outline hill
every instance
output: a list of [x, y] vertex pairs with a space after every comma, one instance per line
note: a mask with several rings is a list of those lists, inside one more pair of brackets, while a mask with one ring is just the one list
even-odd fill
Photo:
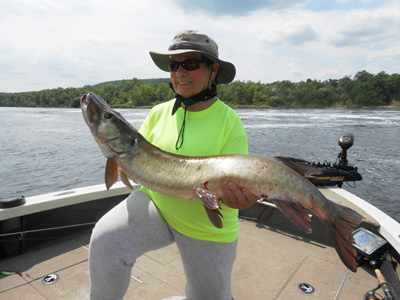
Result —
[[[102, 82], [91, 86], [97, 89], [100, 89], [105, 86], [110, 84], [113, 85], [117, 86], [121, 84], [121, 83], [125, 81], [129, 81], [131, 79], [125, 79], [121, 80], [118, 80]], [[156, 78], [154, 79], [141, 79], [139, 80], [146, 84], [156, 84], [165, 83], [169, 84], [170, 80], [169, 78]]]
[[[293, 82], [287, 80], [264, 84], [259, 82], [246, 81], [248, 82], [237, 81], [227, 84], [218, 85], [218, 96], [233, 107], [239, 108], [243, 107], [266, 108], [309, 108], [342, 107], [352, 108], [357, 107], [400, 107], [400, 74], [387, 74], [383, 71], [377, 74], [371, 74], [364, 70], [357, 73], [354, 77], [348, 76], [338, 79], [331, 79], [323, 81], [309, 79], [305, 81]], [[117, 80], [104, 82], [91, 86], [49, 89], [36, 92], [8, 93], [0, 94], [0, 106], [49, 107], [79, 107], [81, 95], [90, 92], [95, 92], [108, 102], [112, 107], [150, 107], [167, 100], [174, 98], [175, 94], [168, 85], [170, 78], [148, 79], [141, 80], [134, 78], [130, 80]]]

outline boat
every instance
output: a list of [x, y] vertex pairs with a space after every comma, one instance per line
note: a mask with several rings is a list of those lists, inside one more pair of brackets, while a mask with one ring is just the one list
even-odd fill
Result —
[[[312, 163], [299, 159], [281, 157], [277, 158], [313, 182], [328, 199], [355, 210], [365, 218], [361, 225], [353, 233], [358, 254], [358, 267], [355, 273], [348, 270], [340, 260], [327, 233], [327, 227], [316, 217], [312, 216], [312, 234], [305, 234], [289, 221], [273, 204], [264, 199], [239, 213], [240, 220], [239, 241], [236, 259], [232, 276], [232, 289], [235, 300], [260, 299], [399, 299], [400, 291], [399, 271], [400, 255], [400, 224], [379, 209], [352, 193], [341, 188], [343, 183], [363, 179], [356, 168], [348, 164], [346, 155], [353, 142], [353, 134], [346, 133], [339, 138], [339, 144], [342, 148], [336, 164]], [[22, 197], [0, 202], [0, 299], [89, 299], [88, 251], [91, 231], [96, 222], [109, 210], [129, 195], [131, 191], [119, 181], [108, 191], [103, 184], [55, 192], [26, 198]], [[184, 295], [185, 277], [178, 249], [175, 244], [165, 248], [147, 253], [140, 257], [133, 268], [130, 286], [124, 299], [161, 299], [176, 295]]]

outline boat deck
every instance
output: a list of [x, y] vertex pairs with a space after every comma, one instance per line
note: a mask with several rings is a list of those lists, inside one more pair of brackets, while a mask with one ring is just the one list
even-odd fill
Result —
[[[238, 251], [233, 273], [233, 293], [235, 300], [266, 299], [362, 299], [365, 293], [377, 286], [377, 281], [369, 272], [360, 267], [356, 273], [348, 272], [333, 248], [291, 233], [286, 232], [260, 222], [241, 220], [240, 227]], [[50, 299], [89, 299], [88, 253], [90, 230], [86, 230], [38, 246], [21, 255], [6, 259], [0, 262], [0, 270], [22, 271], [22, 276], [14, 275], [4, 277], [0, 275], [0, 299]], [[125, 299], [135, 299], [156, 300], [175, 295], [184, 295], [185, 279], [179, 253], [175, 244], [163, 249], [147, 253], [139, 259], [133, 269], [131, 283]], [[55, 272], [60, 278], [54, 284], [46, 285], [42, 283], [43, 276]], [[298, 287], [301, 283], [311, 284], [315, 289], [313, 294], [304, 294]]]

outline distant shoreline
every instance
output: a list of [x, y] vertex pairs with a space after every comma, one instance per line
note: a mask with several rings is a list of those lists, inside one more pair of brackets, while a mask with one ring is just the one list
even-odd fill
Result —
[[[288, 109], [400, 109], [400, 102], [396, 102], [396, 103], [392, 105], [378, 106], [373, 106], [353, 107], [340, 106], [320, 107], [299, 107], [295, 108], [287, 107], [269, 107], [265, 106], [245, 105], [230, 105], [229, 102], [224, 102], [229, 106], [234, 109]], [[149, 106], [145, 105], [147, 106], [126, 107], [120, 106], [112, 106], [112, 108], [117, 108], [115, 109], [122, 108], [145, 109], [150, 109], [155, 106]]]
[[270, 107], [262, 106], [242, 105], [232, 105], [231, 107], [235, 109], [400, 109], [400, 103], [394, 105], [378, 106], [373, 106], [353, 107], [340, 106], [320, 107], [295, 107], [297, 108], [289, 107]]
[[[273, 107], [262, 106], [244, 105], [229, 105], [229, 103], [225, 103], [234, 109], [258, 109], [265, 110], [269, 109], [280, 110], [284, 110], [291, 109], [296, 110], [319, 109], [342, 109], [346, 110], [351, 109], [400, 109], [400, 103], [394, 104], [396, 105], [376, 106], [350, 107], [342, 106], [318, 107]], [[29, 106], [0, 106], [0, 109], [3, 108], [55, 108], [59, 109], [60, 108], [64, 108], [69, 109], [74, 107], [55, 107], [33, 106], [35, 107]], [[152, 106], [147, 105], [143, 106], [126, 107], [124, 106], [110, 106], [114, 109], [149, 109], [153, 108], [156, 104]]]
[[[383, 71], [375, 75], [364, 71], [357, 72], [354, 77], [346, 76], [340, 79], [332, 79], [321, 81], [309, 79], [301, 82], [279, 81], [266, 84], [258, 82], [246, 81], [235, 81], [228, 84], [222, 84], [218, 86], [218, 97], [232, 107], [238, 109], [289, 109], [342, 108], [351, 109], [360, 108], [383, 109], [395, 109], [400, 108], [400, 74], [387, 74]], [[100, 83], [94, 86], [86, 86], [78, 88], [61, 88], [44, 90], [37, 92], [27, 92], [7, 94], [0, 93], [0, 106], [39, 107], [79, 107], [81, 95], [93, 91], [108, 102], [111, 107], [122, 108], [148, 108], [175, 97], [175, 93], [170, 89], [167, 78], [144, 80], [134, 79]]]

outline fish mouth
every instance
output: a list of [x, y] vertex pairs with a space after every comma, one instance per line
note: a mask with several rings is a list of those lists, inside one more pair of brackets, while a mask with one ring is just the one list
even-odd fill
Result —
[[85, 120], [92, 132], [95, 138], [99, 143], [104, 144], [104, 147], [110, 147], [107, 145], [116, 140], [120, 137], [119, 135], [115, 136], [110, 136], [99, 131], [99, 127], [102, 122], [102, 118], [105, 108], [101, 101], [97, 99], [95, 94], [89, 92], [89, 93], [81, 96], [80, 102], [83, 115]]
[[[85, 119], [88, 123], [88, 125], [97, 124], [102, 121], [106, 112], [112, 111], [112, 110], [104, 99], [91, 92], [82, 95], [80, 101], [82, 111]], [[105, 116], [107, 119], [109, 117]]]
[[83, 94], [81, 97], [80, 102], [81, 106], [86, 105], [87, 105], [86, 98], [87, 100], [87, 94]]
[[82, 95], [80, 102], [83, 114], [88, 125], [91, 125], [96, 122], [100, 119], [98, 114], [100, 111], [98, 107], [90, 98], [90, 93]]
[[80, 99], [80, 105], [82, 109], [86, 110], [87, 108], [88, 102], [87, 100], [88, 96], [87, 94], [83, 94]]

